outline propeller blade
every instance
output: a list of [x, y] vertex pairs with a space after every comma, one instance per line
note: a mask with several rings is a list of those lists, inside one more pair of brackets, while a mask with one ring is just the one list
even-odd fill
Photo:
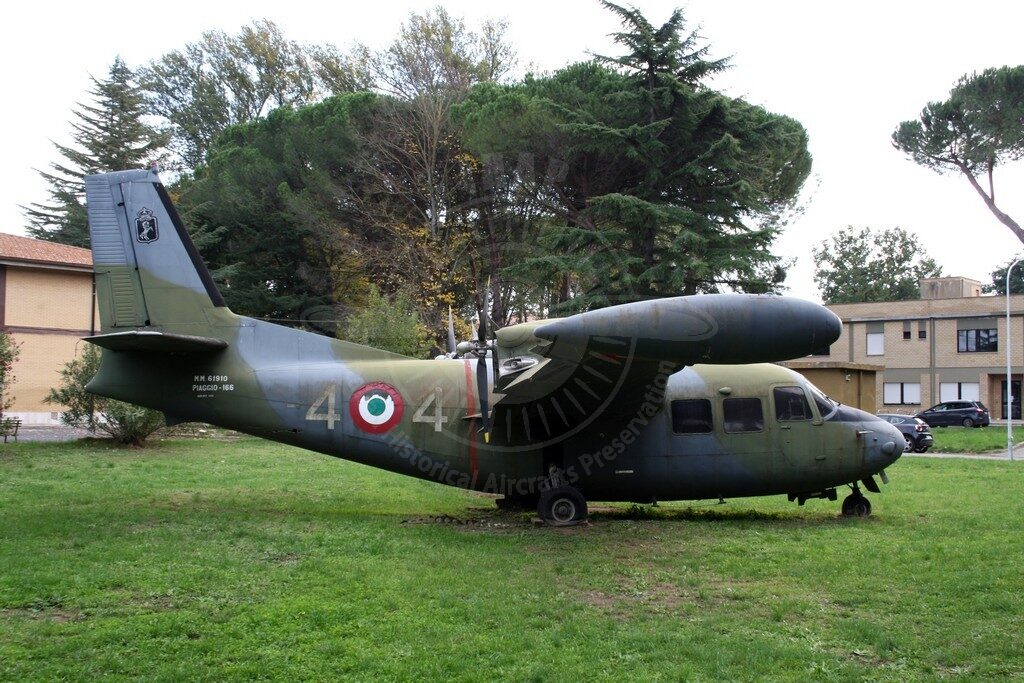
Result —
[[482, 309], [479, 313], [479, 341], [486, 342], [487, 338], [487, 320], [489, 316], [490, 300], [490, 279], [488, 276], [487, 284], [483, 294], [483, 298]]
[[448, 350], [450, 354], [454, 356], [457, 352], [457, 346], [454, 328], [452, 309], [449, 305], [448, 326], [447, 332], [448, 336]]
[[476, 372], [477, 386], [481, 416], [482, 416], [484, 437], [485, 443], [489, 443], [490, 429], [490, 423], [488, 395], [489, 394], [486, 361], [486, 353], [482, 357], [478, 357]]

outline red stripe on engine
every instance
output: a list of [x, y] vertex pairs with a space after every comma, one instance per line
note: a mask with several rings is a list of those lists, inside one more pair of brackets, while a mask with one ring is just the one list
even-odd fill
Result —
[[[471, 482], [471, 489], [476, 484], [478, 470], [476, 432], [476, 419], [467, 420], [469, 427], [469, 451]], [[466, 380], [467, 416], [471, 415], [475, 412], [476, 404], [476, 399], [474, 391], [475, 376], [469, 359], [464, 361], [465, 376]]]

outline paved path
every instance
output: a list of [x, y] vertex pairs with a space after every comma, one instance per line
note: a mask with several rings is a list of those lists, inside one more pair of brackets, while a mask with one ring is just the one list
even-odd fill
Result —
[[86, 430], [63, 426], [22, 425], [18, 433], [18, 442], [60, 442], [77, 440], [92, 435]]
[[[1005, 451], [980, 454], [968, 453], [954, 453], [932, 452], [930, 451], [925, 453], [904, 453], [903, 457], [909, 457], [916, 458], [920, 457], [931, 458], [957, 458], [979, 460], [997, 460], [1008, 461], [1008, 457]], [[1020, 452], [1019, 448], [1015, 448], [1015, 462], [1024, 462], [1024, 455]]]

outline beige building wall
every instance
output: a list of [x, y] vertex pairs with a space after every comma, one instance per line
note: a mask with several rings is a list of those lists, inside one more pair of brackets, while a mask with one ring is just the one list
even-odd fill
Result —
[[[944, 383], [978, 383], [980, 399], [990, 407], [994, 419], [1000, 419], [1002, 412], [1002, 381], [1005, 377], [1006, 343], [1005, 296], [978, 296], [969, 281], [963, 297], [892, 302], [832, 305], [828, 307], [844, 321], [841, 337], [831, 348], [828, 356], [815, 356], [813, 360], [878, 365], [885, 367], [875, 378], [876, 411], [914, 413], [941, 401], [940, 385]], [[1012, 361], [1015, 373], [1020, 374], [1024, 364], [1024, 295], [1013, 295], [1010, 300]], [[980, 328], [995, 327], [998, 331], [998, 349], [993, 352], [958, 352], [958, 329], [970, 329], [975, 323]], [[884, 405], [884, 385], [887, 381], [920, 384], [920, 404]], [[867, 335], [880, 329], [883, 336], [883, 354], [867, 355]], [[909, 339], [904, 339], [904, 330], [909, 331]], [[919, 338], [923, 326], [925, 339]], [[957, 282], [963, 278], [949, 278]]]
[[98, 311], [92, 306], [93, 296], [92, 273], [61, 268], [57, 266], [22, 266], [7, 264], [5, 270], [3, 325], [19, 346], [19, 356], [13, 367], [15, 381], [12, 387], [14, 402], [9, 411], [10, 415], [23, 419], [26, 424], [56, 424], [63, 406], [47, 404], [43, 401], [51, 389], [59, 385], [59, 371], [81, 351], [84, 343], [81, 338], [90, 334], [93, 325], [98, 325]]
[[[59, 372], [67, 361], [72, 360], [86, 342], [80, 340], [77, 335], [71, 334], [33, 333], [15, 332], [10, 334], [20, 346], [19, 356], [14, 366], [15, 383], [13, 388], [15, 401], [10, 411], [13, 414], [36, 413], [54, 413], [62, 410], [62, 406], [44, 403], [44, 399], [51, 389], [59, 385]], [[47, 420], [31, 420], [35, 422]], [[47, 415], [39, 418], [51, 417]]]
[[90, 319], [90, 306], [92, 299], [92, 273], [38, 268], [21, 268], [8, 266], [7, 271], [5, 326], [13, 328], [26, 327], [83, 331], [88, 334], [94, 319]]

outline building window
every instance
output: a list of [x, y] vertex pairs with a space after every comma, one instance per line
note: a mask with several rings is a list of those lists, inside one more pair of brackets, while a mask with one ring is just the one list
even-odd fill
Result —
[[908, 340], [912, 339], [912, 335], [911, 322], [909, 321], [904, 321], [903, 326], [903, 339]]
[[724, 423], [725, 431], [731, 433], [756, 432], [764, 430], [764, 421], [760, 398], [730, 398], [723, 401]]
[[958, 331], [958, 352], [964, 353], [973, 352], [993, 352], [998, 351], [998, 338], [996, 329], [963, 329]]
[[900, 382], [887, 382], [883, 384], [883, 400], [885, 405], [920, 405], [920, 383]]
[[866, 352], [868, 356], [879, 356], [884, 354], [884, 333], [880, 332], [871, 332], [867, 334]]
[[811, 410], [803, 389], [797, 386], [775, 387], [773, 391], [775, 406], [776, 419], [780, 421], [789, 421], [808, 420], [812, 419]]
[[671, 402], [671, 408], [673, 431], [678, 434], [709, 433], [713, 430], [712, 410], [710, 401], [706, 399], [689, 399], [687, 400], [675, 400]]
[[918, 323], [918, 339], [927, 339], [927, 321], [921, 319]]
[[965, 382], [961, 383], [955, 382], [942, 382], [940, 385], [940, 401], [943, 402], [961, 400], [969, 400], [976, 401], [980, 400], [980, 385], [976, 382]]

